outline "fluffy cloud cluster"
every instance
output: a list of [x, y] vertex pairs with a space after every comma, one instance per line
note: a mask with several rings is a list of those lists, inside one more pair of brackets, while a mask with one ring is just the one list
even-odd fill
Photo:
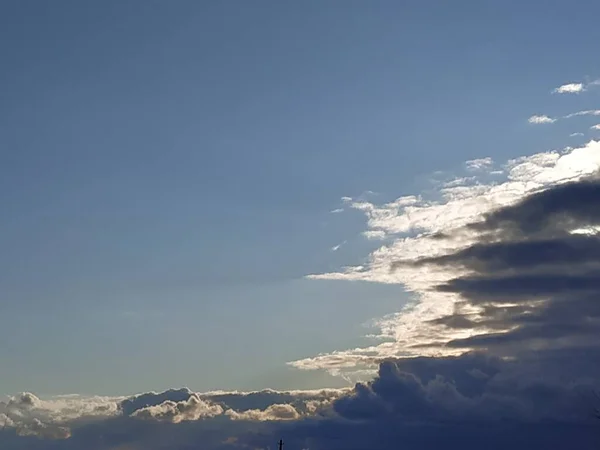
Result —
[[211, 404], [202, 400], [197, 394], [192, 393], [187, 400], [177, 401], [167, 400], [157, 405], [149, 406], [138, 409], [131, 415], [134, 417], [149, 419], [163, 420], [174, 423], [178, 423], [182, 421], [195, 420], [202, 418], [213, 417], [223, 413], [223, 408], [219, 405]]
[[[185, 388], [168, 390], [160, 393], [150, 392], [128, 397], [93, 397], [65, 396], [42, 400], [33, 394], [24, 393], [0, 403], [0, 444], [9, 436], [34, 439], [68, 440], [76, 442], [80, 439], [89, 439], [89, 432], [100, 442], [106, 426], [113, 431], [124, 426], [128, 431], [160, 426], [208, 423], [213, 419], [223, 433], [232, 431], [232, 421], [238, 423], [236, 430], [243, 429], [243, 423], [253, 424], [295, 420], [322, 415], [331, 410], [332, 402], [346, 393], [347, 389], [327, 389], [311, 391], [291, 391], [285, 392], [269, 390], [250, 392], [222, 392], [198, 393]], [[36, 441], [24, 440], [22, 445], [34, 446]]]
[[37, 436], [52, 439], [65, 439], [71, 436], [70, 424], [75, 422], [88, 423], [95, 420], [112, 416], [118, 414], [118, 398], [104, 397], [98, 397], [63, 396], [53, 398], [49, 400], [43, 400], [31, 393], [23, 393], [18, 396], [9, 398], [7, 402], [0, 402], [0, 425], [4, 430], [13, 429], [18, 436]]
[[299, 419], [301, 416], [299, 412], [291, 405], [287, 404], [274, 404], [263, 410], [255, 409], [239, 412], [232, 410], [228, 410], [226, 414], [234, 420], [248, 420], [263, 421], [286, 420], [292, 420]]

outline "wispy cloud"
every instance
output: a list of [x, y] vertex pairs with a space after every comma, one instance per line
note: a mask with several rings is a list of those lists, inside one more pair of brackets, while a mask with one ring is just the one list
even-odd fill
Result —
[[572, 113], [568, 114], [562, 117], [564, 119], [569, 119], [574, 117], [585, 116], [600, 116], [600, 110], [581, 110], [583, 111], [579, 111]]
[[580, 137], [584, 136], [584, 133], [578, 132], [574, 132], [576, 133], [572, 133], [568, 136], [573, 137]]
[[467, 161], [466, 160], [465, 165], [468, 171], [476, 171], [485, 169], [493, 165], [493, 159], [490, 157], [486, 157], [484, 158], [476, 159]]
[[600, 124], [598, 124], [591, 126], [590, 129], [595, 130], [600, 130]]
[[528, 122], [531, 124], [551, 124], [563, 119], [571, 119], [576, 117], [589, 116], [600, 116], [600, 110], [594, 109], [592, 110], [582, 110], [567, 114], [557, 118], [550, 117], [546, 115], [534, 115], [528, 118]]
[[341, 247], [347, 243], [346, 239], [345, 241], [341, 242], [341, 243], [334, 246], [329, 249], [333, 252], [334, 252], [338, 251]]
[[557, 119], [549, 117], [550, 116], [544, 115], [532, 115], [528, 120], [529, 123], [534, 124], [548, 124], [556, 122]]

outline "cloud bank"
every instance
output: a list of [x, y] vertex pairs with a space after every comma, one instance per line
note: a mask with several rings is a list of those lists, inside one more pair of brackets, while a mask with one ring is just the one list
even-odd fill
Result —
[[169, 390], [158, 393], [152, 392], [126, 397], [88, 397], [76, 396], [56, 397], [46, 400], [42, 400], [32, 393], [23, 393], [0, 403], [0, 427], [4, 434], [11, 433], [17, 436], [27, 436], [45, 439], [68, 439], [78, 430], [89, 428], [110, 420], [123, 420], [154, 423], [177, 424], [185, 422], [194, 422], [217, 418], [227, 421], [231, 420], [257, 422], [293, 420], [315, 415], [329, 407], [333, 401], [345, 394], [349, 389], [327, 389], [311, 391], [294, 391], [284, 392], [269, 390], [243, 393], [229, 392], [197, 393], [186, 388]]
[[[0, 435], [3, 450], [73, 450], [83, 448], [97, 450], [149, 450], [205, 448], [212, 449], [271, 449], [282, 436], [290, 448], [333, 449], [361, 449], [393, 444], [408, 439], [407, 448], [436, 448], [444, 439], [468, 449], [478, 448], [487, 441], [495, 449], [497, 435], [503, 445], [511, 444], [522, 450], [530, 446], [575, 442], [582, 448], [594, 448], [595, 426], [590, 419], [594, 404], [583, 401], [594, 385], [588, 379], [566, 384], [558, 377], [539, 376], [552, 360], [542, 357], [534, 361], [510, 361], [480, 353], [467, 353], [458, 357], [390, 359], [382, 362], [374, 379], [366, 383], [358, 383], [353, 389], [279, 392], [270, 390], [246, 393], [196, 393], [184, 388], [123, 398], [86, 399], [76, 396], [69, 400], [69, 407], [59, 398], [44, 403], [32, 394], [23, 394], [2, 404], [3, 411], [10, 409], [15, 422], [3, 425]], [[445, 437], [441, 440], [430, 441], [432, 436]], [[27, 428], [18, 428], [27, 423]]]

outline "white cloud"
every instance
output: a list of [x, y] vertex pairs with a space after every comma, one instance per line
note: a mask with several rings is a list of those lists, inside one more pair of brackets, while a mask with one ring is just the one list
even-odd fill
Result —
[[600, 110], [581, 110], [583, 111], [578, 111], [573, 113], [567, 114], [561, 118], [568, 119], [575, 117], [584, 116], [600, 116]]
[[[332, 403], [350, 392], [352, 388], [284, 391], [267, 390], [244, 392], [218, 391], [200, 393], [183, 388], [157, 392], [149, 392], [127, 397], [107, 397], [59, 396], [42, 399], [32, 393], [23, 393], [0, 402], [0, 449], [67, 449], [92, 448], [100, 450], [129, 450], [181, 448], [202, 444], [202, 448], [223, 448], [222, 444], [227, 440], [236, 447], [253, 448], [265, 448], [271, 433], [283, 426], [282, 422], [315, 418], [320, 420], [336, 415]], [[261, 445], [247, 445], [259, 434], [265, 435]], [[62, 440], [50, 443], [49, 440]]]
[[549, 117], [545, 115], [532, 115], [528, 120], [529, 123], [534, 124], [547, 124], [556, 122], [556, 119]]
[[567, 93], [580, 93], [584, 91], [585, 87], [583, 83], [568, 83], [560, 86], [554, 89], [553, 89], [552, 93], [564, 94]]
[[590, 129], [595, 130], [600, 130], [600, 124], [598, 124], [591, 126]]
[[151, 419], [176, 423], [204, 418], [217, 416], [223, 413], [223, 409], [220, 405], [212, 404], [202, 399], [196, 394], [192, 394], [188, 399], [178, 402], [167, 400], [160, 404], [142, 408], [134, 412], [132, 416], [144, 419]]
[[347, 241], [344, 241], [330, 248], [332, 249], [329, 249], [333, 252], [334, 252], [338, 251], [341, 247], [347, 243]]
[[263, 410], [255, 409], [239, 412], [232, 410], [228, 410], [224, 413], [233, 420], [269, 421], [292, 420], [300, 419], [301, 415], [292, 405], [286, 404], [274, 404]]
[[219, 416], [227, 417], [237, 421], [270, 421], [291, 420], [310, 416], [328, 409], [333, 401], [348, 392], [348, 389], [331, 389], [280, 391], [269, 390], [245, 392], [235, 392], [219, 391], [203, 393], [194, 392], [186, 388], [170, 390], [160, 393], [151, 392], [128, 397], [103, 397], [99, 396], [87, 397], [77, 395], [59, 396], [43, 399], [31, 393], [23, 393], [0, 402], [0, 430], [11, 429], [19, 436], [35, 436], [47, 439], [67, 439], [71, 437], [71, 429], [111, 418], [125, 416], [140, 420], [175, 423], [204, 420]]
[[529, 118], [528, 121], [531, 124], [550, 124], [555, 122], [560, 119], [569, 119], [577, 117], [586, 116], [600, 116], [600, 110], [595, 109], [593, 110], [583, 110], [570, 113], [560, 117], [559, 119], [550, 117], [546, 115], [534, 115]]
[[367, 230], [362, 233], [367, 239], [372, 240], [381, 240], [386, 238], [386, 233], [382, 230]]
[[594, 87], [600, 85], [600, 79], [587, 82], [572, 82], [566, 83], [550, 91], [554, 94], [578, 94], [587, 91], [590, 87]]
[[342, 208], [337, 208], [332, 210], [331, 209], [330, 213], [335, 214], [344, 212], [344, 209]]
[[[374, 231], [396, 236], [394, 241], [372, 252], [366, 265], [347, 268], [339, 272], [309, 275], [311, 279], [359, 280], [400, 285], [414, 297], [414, 302], [399, 313], [381, 319], [378, 323], [380, 334], [387, 341], [378, 345], [323, 354], [311, 358], [290, 362], [292, 366], [302, 369], [324, 369], [333, 374], [341, 375], [370, 368], [383, 358], [400, 356], [454, 354], [460, 351], [451, 351], [442, 345], [449, 340], [471, 336], [474, 331], [468, 330], [458, 333], [454, 330], [433, 325], [430, 321], [452, 313], [458, 305], [459, 298], [455, 294], [435, 292], [432, 287], [461, 275], [460, 269], [428, 266], [418, 268], [406, 266], [391, 270], [394, 262], [448, 254], [473, 243], [475, 235], [455, 233], [453, 238], [437, 239], [435, 234], [451, 232], [467, 224], [481, 219], [484, 214], [498, 207], [513, 204], [528, 194], [589, 175], [600, 169], [600, 141], [593, 140], [580, 147], [537, 154], [508, 161], [504, 166], [504, 180], [494, 183], [485, 183], [475, 177], [470, 184], [440, 185], [438, 199], [422, 199], [418, 196], [402, 197], [391, 203], [379, 205], [367, 202], [356, 202], [350, 206], [364, 212], [367, 217], [367, 231]], [[436, 343], [441, 345], [423, 348]]]
[[104, 397], [100, 396], [86, 397], [74, 395], [68, 396], [59, 396], [44, 400], [31, 393], [26, 392], [0, 403], [0, 426], [14, 428], [19, 435], [37, 435], [41, 437], [56, 439], [62, 439], [70, 437], [70, 423], [78, 421], [89, 421], [119, 415], [119, 402], [126, 397]]
[[572, 133], [568, 136], [573, 137], [579, 137], [584, 136], [584, 133], [578, 132], [574, 132], [576, 133]]
[[467, 170], [474, 171], [486, 169], [492, 165], [493, 165], [493, 159], [490, 157], [485, 157], [487, 158], [483, 158], [466, 161], [465, 164]]

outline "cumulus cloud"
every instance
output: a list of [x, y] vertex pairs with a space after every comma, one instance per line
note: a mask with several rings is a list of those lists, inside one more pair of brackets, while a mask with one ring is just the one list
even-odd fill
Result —
[[131, 416], [144, 419], [151, 419], [176, 423], [186, 421], [197, 420], [201, 418], [213, 417], [223, 413], [223, 408], [219, 405], [211, 404], [201, 399], [196, 393], [190, 395], [188, 399], [176, 402], [177, 401], [167, 400], [157, 405], [149, 406], [136, 410]]
[[233, 420], [264, 421], [291, 420], [310, 415], [326, 410], [331, 403], [345, 393], [348, 389], [329, 389], [298, 391], [283, 391], [267, 390], [248, 392], [220, 392], [196, 393], [186, 388], [169, 390], [161, 393], [150, 392], [128, 398], [120, 402], [120, 408], [123, 414], [129, 417], [173, 423], [206, 419], [222, 415]]
[[159, 405], [167, 401], [176, 402], [183, 402], [188, 400], [194, 393], [187, 388], [183, 388], [179, 389], [172, 389], [159, 393], [155, 392], [151, 392], [135, 395], [129, 398], [125, 398], [120, 402], [119, 407], [124, 415], [129, 416], [142, 409]]
[[348, 392], [348, 388], [338, 389], [302, 390], [284, 391], [277, 391], [269, 389], [259, 391], [247, 392], [234, 392], [212, 393], [200, 394], [203, 399], [222, 405], [226, 410], [230, 410], [235, 412], [264, 411], [268, 410], [272, 405], [290, 405], [301, 415], [305, 416], [324, 411], [333, 401]]
[[332, 405], [335, 400], [347, 394], [351, 389], [329, 389], [282, 391], [269, 390], [246, 392], [212, 392], [200, 393], [182, 388], [158, 392], [150, 392], [127, 397], [110, 398], [69, 396], [43, 400], [30, 393], [24, 393], [0, 403], [0, 447], [9, 450], [46, 450], [49, 441], [61, 441], [51, 448], [55, 450], [73, 450], [81, 448], [92, 448], [100, 450], [123, 450], [185, 448], [195, 442], [202, 442], [205, 447], [217, 449], [234, 446], [247, 447], [248, 439], [256, 437], [257, 432], [262, 433], [262, 441], [257, 447], [263, 448], [275, 442], [277, 424], [331, 418], [333, 413]]
[[587, 82], [572, 82], [566, 83], [550, 91], [554, 94], [579, 94], [586, 91], [590, 88], [600, 85], [600, 80], [595, 80]]
[[474, 353], [456, 357], [389, 360], [382, 363], [374, 380], [363, 384], [358, 384], [351, 394], [336, 401], [334, 408], [341, 416], [353, 420], [392, 416], [398, 419], [416, 421], [485, 421], [517, 418], [524, 421], [536, 421], [548, 419], [567, 421], [590, 421], [589, 409], [581, 402], [581, 393], [589, 392], [594, 386], [583, 382], [564, 385], [558, 378], [544, 374], [538, 377], [524, 376], [529, 368], [527, 363], [509, 361]]
[[548, 124], [556, 122], [556, 119], [550, 117], [546, 115], [534, 115], [530, 117], [529, 116], [528, 122], [532, 124]]
[[560, 86], [554, 89], [553, 89], [552, 93], [558, 94], [579, 93], [583, 92], [585, 89], [585, 87], [583, 83], [568, 83]]
[[54, 439], [66, 439], [71, 435], [70, 426], [74, 423], [87, 423], [108, 417], [117, 415], [119, 410], [118, 404], [121, 398], [115, 397], [103, 397], [59, 396], [47, 400], [41, 399], [31, 393], [25, 392], [0, 403], [0, 427], [14, 429], [17, 434], [23, 436], [35, 436]]
[[600, 130], [600, 124], [597, 124], [590, 127], [592, 128], [590, 129], [595, 130]]
[[438, 448], [449, 445], [469, 449], [485, 447], [494, 449], [543, 447], [564, 448], [575, 445], [579, 448], [594, 448], [597, 430], [592, 405], [586, 400], [597, 386], [597, 380], [587, 380], [577, 376], [583, 373], [594, 374], [600, 357], [599, 352], [585, 353], [561, 352], [541, 352], [528, 358], [506, 359], [477, 352], [454, 357], [422, 357], [391, 359], [382, 362], [375, 377], [370, 381], [357, 384], [351, 391], [334, 402], [334, 417], [324, 421], [313, 420], [294, 423], [280, 429], [295, 447], [357, 449], [397, 445], [400, 441], [410, 448]]
[[[419, 448], [437, 448], [446, 439], [466, 449], [477, 448], [494, 436], [492, 448], [529, 448], [533, 445], [564, 445], [575, 437], [580, 449], [594, 442], [592, 428], [586, 424], [587, 405], [576, 401], [588, 386], [584, 381], [574, 384], [559, 383], [556, 377], [531, 377], [528, 372], [532, 364], [505, 360], [480, 354], [466, 354], [459, 357], [435, 358], [414, 358], [384, 361], [373, 380], [345, 390], [229, 392], [195, 393], [188, 390], [188, 399], [177, 401], [167, 399], [158, 403], [159, 397], [180, 398], [186, 391], [182, 389], [131, 397], [125, 400], [145, 399], [157, 404], [133, 411], [131, 416], [121, 415], [73, 427], [72, 433], [54, 427], [49, 434], [47, 425], [34, 421], [18, 435], [0, 431], [0, 441], [7, 450], [73, 450], [84, 448], [99, 450], [153, 450], [203, 448], [222, 450], [236, 448], [272, 448], [282, 436], [289, 448], [334, 449], [362, 449], [407, 440]], [[216, 405], [231, 404], [231, 408], [222, 407], [225, 413], [209, 417], [203, 414], [197, 420], [175, 419], [191, 413], [194, 418], [201, 403]], [[317, 415], [323, 403], [327, 404], [328, 415]], [[146, 417], [139, 411], [150, 411], [154, 411]], [[297, 405], [305, 405], [306, 414]]]

